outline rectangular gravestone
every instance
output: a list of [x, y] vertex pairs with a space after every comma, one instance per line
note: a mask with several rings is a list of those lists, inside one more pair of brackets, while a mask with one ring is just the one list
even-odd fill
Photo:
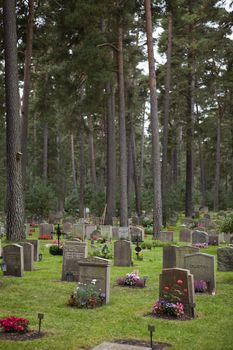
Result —
[[210, 219], [206, 218], [201, 218], [203, 219], [199, 219], [198, 224], [198, 226], [206, 228], [210, 225], [211, 221]]
[[173, 231], [160, 231], [159, 234], [158, 239], [163, 242], [167, 242], [168, 241], [172, 242], [173, 240]]
[[208, 235], [207, 233], [203, 231], [196, 230], [192, 232], [192, 244], [201, 243], [209, 244], [208, 243]]
[[26, 242], [31, 243], [34, 247], [34, 261], [39, 261], [40, 247], [39, 240], [27, 240], [23, 241]]
[[[193, 317], [195, 316], [194, 307], [195, 309], [195, 302], [194, 283], [193, 276], [189, 270], [185, 269], [175, 268], [169, 269], [163, 269], [160, 275], [160, 299], [165, 300], [169, 302], [177, 302], [175, 301], [181, 302], [184, 306], [184, 311], [188, 316]], [[177, 296], [174, 292], [177, 288], [179, 282], [179, 292]], [[166, 294], [167, 287], [170, 293]]]
[[191, 240], [191, 230], [188, 228], [184, 228], [186, 227], [180, 229], [179, 237], [179, 241], [182, 242], [189, 242], [190, 244]]
[[190, 270], [190, 273], [192, 273], [195, 281], [200, 280], [204, 280], [207, 284], [208, 288], [208, 292], [214, 294], [215, 292], [216, 286], [215, 261], [215, 257], [212, 255], [201, 253], [196, 253], [194, 254], [186, 255], [184, 258], [185, 264], [185, 268]]
[[119, 226], [113, 226], [112, 229], [112, 239], [114, 240], [118, 240], [119, 238]]
[[79, 279], [79, 263], [80, 259], [87, 258], [88, 252], [88, 250], [87, 243], [83, 242], [75, 241], [66, 241], [63, 248], [63, 253], [62, 274], [62, 281], [78, 281]]
[[129, 241], [124, 240], [121, 240], [114, 242], [114, 265], [117, 266], [131, 266], [132, 262], [132, 253], [131, 242]]
[[140, 227], [134, 226], [130, 226], [129, 231], [130, 229], [130, 238], [132, 242], [137, 242], [137, 239], [139, 242], [143, 242], [144, 240], [144, 229]]
[[45, 223], [41, 223], [39, 227], [39, 235], [52, 235], [50, 234], [54, 232], [54, 226], [53, 224]]
[[119, 239], [121, 239], [125, 240], [129, 239], [129, 228], [127, 227], [119, 227], [118, 233]]
[[73, 227], [73, 223], [69, 222], [64, 222], [62, 228], [62, 233], [65, 234], [70, 235], [72, 232]]
[[82, 240], [86, 239], [85, 238], [85, 224], [81, 223], [77, 223], [79, 224], [73, 224], [73, 227], [71, 235], [74, 237], [78, 238]]
[[233, 234], [229, 233], [224, 233], [224, 241], [229, 244], [232, 243], [233, 243]]
[[25, 232], [25, 236], [26, 238], [29, 234], [30, 230], [30, 225], [31, 224], [27, 223], [25, 225], [24, 223]]
[[12, 276], [21, 277], [23, 276], [24, 266], [23, 251], [23, 247], [17, 244], [10, 244], [12, 245], [8, 245], [3, 248], [3, 257], [4, 261], [6, 264], [6, 271], [4, 271], [4, 276]]
[[101, 235], [101, 236], [106, 238], [107, 240], [111, 240], [112, 238], [112, 226], [110, 225], [100, 225]]
[[218, 248], [217, 251], [217, 255], [218, 271], [233, 271], [233, 247], [226, 247], [224, 248]]
[[189, 217], [185, 217], [182, 221], [183, 224], [189, 226], [193, 224], [193, 219]]
[[215, 233], [217, 234], [210, 233], [212, 234], [209, 234], [208, 240], [208, 244], [211, 245], [219, 245], [220, 241], [219, 236], [219, 234]]
[[163, 249], [163, 268], [173, 268], [177, 267], [178, 268], [186, 268], [184, 263], [184, 259], [185, 255], [189, 254], [198, 253], [200, 248], [196, 248], [191, 246], [177, 247], [179, 246], [164, 246]]
[[34, 252], [34, 245], [28, 242], [20, 242], [19, 245], [21, 245], [23, 248], [24, 266], [24, 271], [33, 271]]
[[86, 225], [85, 230], [86, 237], [87, 239], [91, 239], [92, 233], [97, 230], [97, 226], [95, 225], [88, 224], [90, 225]]
[[101, 293], [105, 293], [106, 298], [105, 302], [107, 303], [109, 302], [110, 290], [110, 269], [111, 263], [109, 260], [100, 258], [98, 257], [90, 257], [85, 259], [81, 259], [79, 262], [79, 282], [85, 284], [91, 283], [92, 280], [96, 280], [96, 285], [97, 289], [101, 289]]

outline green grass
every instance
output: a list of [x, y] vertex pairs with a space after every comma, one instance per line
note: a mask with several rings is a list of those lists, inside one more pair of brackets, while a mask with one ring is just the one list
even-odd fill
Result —
[[[232, 350], [233, 336], [233, 316], [232, 312], [233, 302], [233, 272], [217, 272], [217, 291], [216, 296], [196, 295], [196, 306], [198, 318], [188, 321], [173, 321], [153, 318], [145, 315], [151, 311], [153, 304], [158, 297], [159, 289], [159, 277], [162, 267], [162, 248], [158, 247], [144, 251], [144, 261], [136, 261], [134, 256], [135, 267], [111, 267], [111, 282], [110, 303], [103, 307], [91, 310], [82, 310], [68, 307], [67, 303], [70, 293], [74, 290], [76, 283], [61, 282], [62, 256], [51, 256], [45, 246], [48, 241], [41, 241], [41, 251], [43, 255], [43, 260], [34, 264], [35, 270], [31, 272], [26, 272], [23, 278], [3, 277], [1, 271], [0, 280], [3, 284], [0, 288], [0, 317], [14, 315], [30, 319], [30, 329], [37, 329], [38, 325], [37, 318], [37, 312], [43, 312], [45, 316], [42, 325], [42, 331], [47, 331], [47, 336], [38, 340], [18, 342], [0, 340], [0, 350], [68, 350], [89, 349], [102, 342], [122, 338], [149, 339], [147, 328], [149, 323], [155, 325], [154, 340], [171, 343], [174, 350], [186, 349], [197, 350]], [[115, 281], [119, 277], [135, 269], [139, 270], [141, 276], [148, 275], [147, 287], [143, 289], [134, 289], [117, 287]], [[206, 253], [216, 254], [217, 247], [211, 247], [202, 251]]]

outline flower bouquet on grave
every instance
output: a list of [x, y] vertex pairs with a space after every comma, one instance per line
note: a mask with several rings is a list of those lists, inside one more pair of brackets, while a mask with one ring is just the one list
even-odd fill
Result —
[[30, 321], [26, 319], [13, 316], [9, 316], [11, 317], [8, 317], [0, 319], [0, 329], [5, 333], [24, 333], [28, 332], [29, 328], [28, 329], [29, 322]]
[[184, 314], [184, 304], [180, 301], [182, 300], [182, 296], [187, 294], [188, 293], [188, 289], [187, 288], [183, 288], [183, 281], [179, 279], [171, 286], [170, 287], [166, 286], [163, 288], [163, 298], [160, 299], [156, 301], [153, 307], [152, 313], [153, 315], [162, 316], [174, 317], [179, 318], [183, 316]]
[[82, 283], [78, 283], [78, 286], [74, 292], [70, 296], [68, 303], [69, 306], [75, 306], [78, 308], [94, 308], [103, 305], [105, 301], [106, 297], [105, 293], [102, 293], [101, 289], [97, 289], [96, 284], [96, 279], [94, 279], [89, 283], [85, 284]]
[[141, 288], [145, 287], [146, 282], [147, 278], [146, 276], [142, 278], [140, 278], [139, 273], [138, 271], [134, 271], [130, 273], [125, 274], [127, 275], [123, 277], [117, 279], [117, 284], [120, 286], [138, 287], [142, 287]]
[[206, 281], [202, 280], [194, 280], [194, 287], [195, 293], [207, 293], [208, 289], [208, 285]]

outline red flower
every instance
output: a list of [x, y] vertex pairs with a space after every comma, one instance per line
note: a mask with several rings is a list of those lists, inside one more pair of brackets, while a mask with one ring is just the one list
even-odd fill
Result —
[[178, 281], [177, 279], [177, 284], [180, 285], [184, 284], [183, 283], [183, 281], [179, 279]]
[[164, 292], [168, 292], [169, 291], [169, 287], [166, 286], [163, 288]]
[[188, 291], [188, 289], [186, 288], [182, 291], [185, 293], [189, 292]]

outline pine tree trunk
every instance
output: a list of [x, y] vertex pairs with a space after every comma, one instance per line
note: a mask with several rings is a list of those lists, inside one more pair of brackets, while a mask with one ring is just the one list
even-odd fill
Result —
[[60, 133], [58, 130], [57, 139], [57, 198], [58, 196], [57, 208], [58, 212], [64, 213], [65, 192], [65, 179], [66, 179], [64, 171], [65, 167], [64, 156], [62, 151], [61, 138]]
[[154, 239], [158, 238], [159, 233], [161, 229], [162, 223], [162, 210], [161, 187], [160, 158], [159, 131], [159, 124], [157, 106], [156, 78], [154, 53], [153, 48], [153, 34], [151, 12], [151, 0], [144, 0], [145, 9], [146, 15], [146, 23], [147, 43], [148, 51], [149, 73], [150, 100], [151, 110], [150, 114], [151, 116], [152, 140], [152, 156], [153, 178], [153, 195], [154, 199], [153, 208], [153, 237]]
[[84, 131], [82, 126], [80, 130], [80, 136], [79, 134], [80, 140], [80, 178], [79, 197], [79, 215], [82, 219], [85, 215], [84, 210], [84, 197], [85, 175], [84, 153]]
[[93, 136], [93, 126], [92, 117], [90, 116], [88, 117], [89, 133], [89, 149], [90, 159], [91, 177], [92, 187], [94, 192], [96, 192], [97, 186], [96, 170], [95, 157], [94, 139]]
[[74, 143], [74, 137], [73, 132], [70, 136], [71, 140], [71, 155], [72, 171], [73, 185], [74, 191], [77, 191], [77, 182], [76, 171], [75, 160]]
[[138, 216], [140, 217], [141, 215], [141, 191], [139, 185], [138, 175], [137, 168], [137, 158], [136, 151], [135, 134], [133, 124], [133, 120], [131, 112], [130, 115], [130, 136], [131, 148], [133, 167], [134, 182], [135, 188], [135, 193], [136, 211]]
[[34, 10], [34, 0], [29, 0], [28, 4], [29, 8], [29, 13], [27, 29], [26, 47], [25, 51], [24, 72], [24, 84], [22, 104], [22, 114], [21, 133], [21, 137], [22, 159], [22, 167], [23, 181], [25, 186], [26, 173], [27, 157], [27, 145], [28, 123], [29, 104], [30, 84], [30, 76], [31, 64], [32, 50], [33, 32]]
[[118, 28], [118, 34], [117, 45], [118, 51], [117, 55], [118, 73], [118, 84], [119, 106], [119, 122], [120, 144], [120, 226], [128, 226], [128, 213], [127, 190], [127, 154], [126, 137], [125, 114], [125, 103], [124, 80], [123, 57], [123, 34], [122, 19], [119, 19]]
[[168, 162], [168, 155], [167, 157], [168, 149], [168, 131], [169, 115], [170, 97], [171, 75], [171, 64], [172, 42], [172, 16], [170, 13], [168, 16], [168, 36], [167, 59], [166, 67], [165, 88], [165, 92], [164, 111], [163, 134], [163, 143], [162, 166], [162, 191], [163, 213], [163, 224], [165, 227], [167, 218], [166, 206], [166, 199], [168, 187], [168, 170], [167, 166]]
[[7, 239], [13, 241], [18, 241], [24, 238], [24, 204], [23, 195], [22, 172], [22, 163], [20, 137], [19, 95], [17, 63], [17, 45], [16, 22], [16, 15], [15, 0], [3, 0], [3, 15], [4, 37], [5, 70], [5, 84], [6, 106], [6, 144], [7, 166], [7, 204], [6, 202], [7, 217], [6, 221], [7, 227]]
[[220, 179], [220, 175], [221, 155], [221, 151], [220, 147], [221, 143], [221, 117], [222, 119], [221, 112], [222, 114], [220, 105], [217, 118], [217, 133], [216, 152], [216, 163], [215, 172], [214, 191], [214, 210], [216, 213], [219, 209], [219, 192]]
[[107, 104], [107, 170], [106, 199], [107, 205], [105, 219], [105, 225], [112, 225], [112, 217], [114, 217], [116, 208], [115, 205], [116, 183], [116, 153], [115, 130], [115, 94], [114, 89], [109, 82], [106, 86], [106, 90], [108, 95]]
[[45, 182], [47, 182], [48, 174], [48, 124], [46, 123], [44, 124], [43, 135], [43, 178]]
[[145, 140], [144, 134], [145, 136], [144, 129], [144, 116], [143, 114], [143, 119], [141, 129], [141, 143], [140, 160], [140, 171], [139, 182], [139, 186], [141, 193], [143, 193], [144, 177], [144, 138]]

